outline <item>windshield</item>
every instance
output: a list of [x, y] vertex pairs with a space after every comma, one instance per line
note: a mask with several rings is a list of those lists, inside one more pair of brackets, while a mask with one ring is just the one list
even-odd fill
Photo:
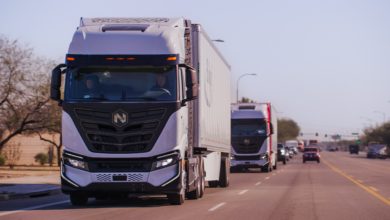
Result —
[[267, 135], [267, 124], [261, 119], [235, 119], [233, 120], [232, 121], [232, 131], [231, 131], [233, 136], [245, 136], [260, 135], [264, 136]]
[[176, 70], [175, 66], [164, 66], [162, 67], [128, 67], [124, 68], [112, 67], [86, 68], [73, 69], [70, 73], [69, 89], [68, 90], [69, 98], [75, 100], [94, 100], [117, 101], [121, 101], [125, 100], [134, 101], [144, 100], [151, 101], [176, 101]]

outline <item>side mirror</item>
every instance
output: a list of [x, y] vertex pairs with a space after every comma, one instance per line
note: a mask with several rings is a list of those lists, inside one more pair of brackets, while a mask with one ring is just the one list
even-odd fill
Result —
[[59, 64], [59, 65], [55, 67], [52, 71], [51, 85], [50, 96], [51, 99], [60, 103], [62, 102], [61, 97], [61, 90], [60, 92], [61, 84], [61, 77], [62, 75], [65, 71], [65, 69], [61, 69], [66, 67], [66, 65], [64, 64]]
[[186, 92], [187, 100], [193, 100], [197, 98], [198, 96], [198, 79], [197, 74], [195, 70], [191, 68], [186, 68], [186, 85], [187, 89]]

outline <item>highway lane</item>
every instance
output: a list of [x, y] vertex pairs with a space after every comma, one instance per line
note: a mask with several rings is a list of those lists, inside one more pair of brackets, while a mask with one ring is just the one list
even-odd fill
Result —
[[[369, 160], [359, 157], [352, 157], [346, 153], [340, 152], [336, 153], [322, 152], [323, 160], [320, 164], [313, 162], [302, 163], [300, 156], [291, 161], [286, 166], [279, 163], [278, 170], [268, 173], [260, 173], [256, 171], [245, 173], [235, 173], [231, 175], [231, 185], [228, 189], [215, 188], [217, 189], [207, 188], [204, 198], [197, 200], [187, 200], [183, 206], [171, 206], [166, 199], [161, 197], [130, 199], [119, 201], [96, 201], [92, 199], [86, 207], [72, 207], [67, 201], [67, 197], [61, 195], [24, 200], [17, 200], [6, 202], [0, 202], [0, 219], [200, 219], [337, 219], [390, 219], [390, 206], [348, 178], [350, 174], [355, 178], [370, 179], [378, 189], [380, 195], [387, 193], [385, 184], [389, 182], [389, 172], [385, 169], [375, 169], [384, 165], [389, 165], [390, 161]], [[39, 207], [34, 210], [27, 210], [14, 213], [10, 213], [11, 210], [57, 202], [63, 202], [47, 207]], [[358, 167], [359, 172], [352, 173], [354, 167]]]

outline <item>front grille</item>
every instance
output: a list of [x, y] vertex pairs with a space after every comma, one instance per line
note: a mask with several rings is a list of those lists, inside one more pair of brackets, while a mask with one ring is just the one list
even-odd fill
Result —
[[125, 126], [119, 127], [115, 126], [112, 121], [112, 112], [88, 109], [75, 109], [76, 116], [78, 117], [81, 126], [84, 131], [87, 138], [87, 145], [92, 152], [105, 153], [140, 153], [150, 151], [154, 143], [159, 125], [163, 118], [165, 113], [165, 109], [160, 108], [156, 109], [148, 109], [141, 111], [127, 111], [128, 117], [128, 122]]
[[244, 161], [249, 160], [260, 160], [260, 155], [248, 156], [242, 156], [236, 155], [235, 154], [234, 159], [239, 161], [242, 160], [246, 160]]
[[[232, 137], [232, 145], [235, 151], [236, 152], [240, 154], [249, 154], [258, 153], [260, 149], [267, 137], [261, 136], [252, 136], [250, 137]], [[245, 139], [247, 139], [249, 140], [249, 144], [247, 143], [245, 143]]]

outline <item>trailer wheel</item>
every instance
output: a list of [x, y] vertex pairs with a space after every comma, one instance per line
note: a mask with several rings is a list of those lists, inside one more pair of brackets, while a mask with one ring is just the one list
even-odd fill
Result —
[[70, 196], [70, 201], [73, 206], [82, 206], [86, 205], [88, 201], [88, 197], [84, 194], [80, 193], [71, 193]]
[[219, 186], [224, 188], [229, 186], [229, 182], [230, 166], [228, 159], [229, 158], [222, 158], [221, 163], [220, 175], [218, 184]]
[[201, 185], [200, 198], [202, 198], [204, 194], [205, 190], [205, 177], [206, 175], [204, 167], [204, 161], [203, 157], [199, 157], [201, 158], [200, 162], [201, 161], [200, 171], [201, 177]]

